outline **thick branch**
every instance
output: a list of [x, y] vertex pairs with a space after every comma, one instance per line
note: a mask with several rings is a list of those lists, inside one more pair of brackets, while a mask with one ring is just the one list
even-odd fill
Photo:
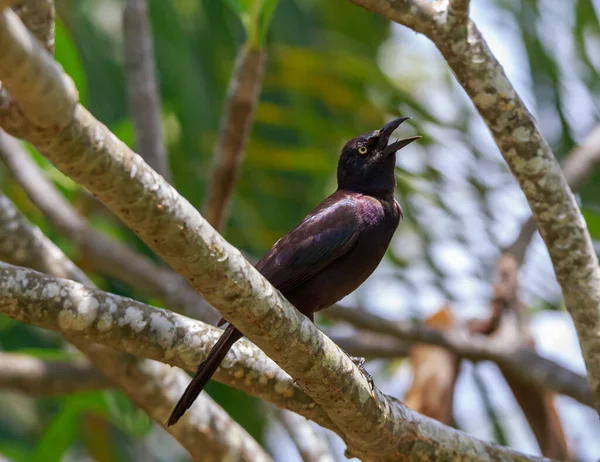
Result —
[[448, 0], [447, 12], [448, 16], [448, 21], [452, 23], [457, 26], [464, 26], [467, 24], [469, 17], [469, 12], [470, 0]]
[[[190, 379], [184, 372], [161, 365], [135, 359], [98, 346], [92, 346], [89, 341], [83, 342], [76, 338], [70, 339], [91, 359], [95, 366], [125, 392], [134, 402], [147, 411], [149, 415], [159, 423], [163, 423]], [[242, 460], [268, 460], [261, 447], [215, 403], [206, 396], [199, 403], [190, 409], [190, 414], [179, 428], [171, 428], [167, 429], [190, 453], [197, 460], [204, 460], [205, 455], [210, 454], [217, 460], [230, 457]], [[30, 225], [4, 196], [0, 195], [0, 242], [14, 245], [0, 245], [0, 259], [24, 261], [35, 268], [61, 275], [67, 275], [90, 286], [91, 282], [87, 278], [57, 247], [35, 228]], [[57, 286], [46, 287], [51, 291], [47, 295], [52, 297]], [[221, 428], [227, 428], [227, 432], [220, 431]], [[26, 244], [21, 246], [20, 241]]]
[[220, 124], [219, 134], [206, 193], [206, 201], [203, 212], [206, 218], [217, 230], [221, 230], [225, 223], [231, 197], [243, 158], [246, 143], [252, 125], [254, 111], [257, 105], [261, 88], [266, 58], [265, 52], [261, 49], [256, 49], [249, 46], [243, 46], [239, 51], [235, 66], [231, 77], [222, 118]]
[[525, 382], [548, 388], [571, 397], [585, 404], [592, 405], [592, 400], [589, 387], [585, 378], [536, 353], [528, 348], [520, 348], [520, 334], [515, 331], [513, 341], [508, 342], [504, 336], [502, 342], [496, 342], [481, 335], [473, 335], [464, 330], [453, 329], [444, 332], [414, 323], [394, 322], [363, 311], [334, 306], [327, 311], [329, 316], [351, 323], [358, 328], [370, 330], [393, 336], [403, 341], [441, 346], [463, 358], [476, 361], [491, 360], [522, 378]]
[[147, 0], [127, 0], [123, 15], [123, 34], [125, 58], [125, 70], [129, 108], [134, 124], [138, 151], [150, 166], [169, 181], [170, 177], [170, 172], [168, 167], [167, 154], [161, 126], [161, 102], [156, 80], [154, 54], [151, 31], [151, 25], [149, 20]]
[[[207, 353], [220, 334], [221, 330], [176, 314], [144, 305], [129, 299], [87, 288], [72, 281], [54, 278], [29, 270], [0, 263], [0, 312], [19, 320], [41, 327], [62, 332], [79, 345], [90, 340], [134, 354], [168, 362], [192, 370]], [[252, 394], [254, 384], [254, 394], [309, 417], [344, 436], [339, 428], [293, 384], [291, 379], [248, 341], [242, 340], [235, 345], [215, 377]], [[505, 458], [509, 460], [539, 460], [519, 455], [511, 450], [480, 441], [417, 414], [405, 408], [398, 402], [387, 399], [376, 389], [376, 400], [388, 403], [387, 412], [391, 413], [393, 420], [388, 422], [398, 427], [398, 435], [393, 443], [408, 455], [424, 456], [424, 460], [439, 460], [456, 451], [474, 458]], [[375, 455], [361, 454], [362, 460], [393, 460], [380, 453]], [[423, 448], [414, 448], [415, 437], [423, 444]], [[338, 358], [332, 359], [329, 366], [335, 369]]]
[[77, 104], [77, 91], [71, 78], [66, 75], [59, 64], [55, 62], [52, 58], [34, 37], [30, 34], [14, 12], [9, 9], [5, 9], [0, 16], [0, 62], [9, 66], [3, 69], [1, 80], [4, 86], [28, 114], [27, 118], [40, 127], [53, 128], [64, 126], [71, 118]]
[[16, 1], [12, 0], [8, 2], [13, 4], [12, 8], [21, 19], [23, 23], [51, 54], [54, 49], [54, 0], [22, 0]]
[[[467, 457], [528, 459], [511, 450], [480, 441], [412, 412], [397, 402], [372, 389], [363, 375], [347, 356], [291, 305], [243, 257], [239, 251], [230, 245], [168, 184], [82, 107], [78, 106], [72, 118], [61, 122], [62, 129], [32, 129], [16, 122], [10, 112], [4, 114], [3, 125], [29, 140], [60, 169], [94, 193], [150, 246], [174, 268], [183, 275], [229, 320], [295, 378], [300, 385], [326, 413], [343, 434], [350, 451], [365, 460], [397, 460], [412, 454], [424, 460], [440, 460], [461, 453]], [[110, 334], [90, 329], [86, 301], [83, 316], [72, 306], [60, 319], [69, 327], [86, 326], [85, 335], [93, 335], [93, 339], [111, 339]], [[1, 58], [12, 53], [0, 53], [0, 79], [6, 79], [5, 65], [19, 66], [19, 61]], [[38, 53], [31, 53], [21, 61], [21, 67], [30, 67], [29, 59], [39, 63]], [[14, 298], [6, 306], [13, 316], [18, 316], [22, 309], [14, 310]], [[17, 37], [6, 40], [0, 39], [0, 47], [10, 47]], [[0, 29], [0, 36], [14, 35], [15, 27], [6, 30]], [[3, 11], [3, 19], [11, 18], [10, 11]], [[26, 113], [37, 108], [28, 106], [22, 108]], [[10, 79], [5, 82], [9, 91], [12, 83]], [[45, 81], [47, 76], [37, 74], [40, 80]], [[78, 287], [74, 293], [83, 293]]]
[[55, 227], [68, 237], [93, 264], [97, 271], [123, 281], [140, 292], [160, 299], [168, 306], [173, 309], [212, 323], [218, 319], [215, 310], [206, 303], [184, 278], [167, 268], [159, 266], [146, 257], [92, 229], [85, 220], [62, 195], [17, 140], [0, 130], [0, 157], [17, 181], [24, 189], [30, 199], [42, 212]]
[[553, 154], [537, 128], [533, 118], [514, 89], [474, 23], [469, 21], [467, 31], [453, 27], [451, 22], [444, 22], [444, 14], [438, 14], [427, 25], [405, 5], [409, 1], [377, 0], [352, 0], [353, 2], [425, 34], [435, 43], [488, 126], [502, 154], [528, 201], [542, 237], [549, 251], [557, 279], [562, 289], [566, 305], [574, 321], [582, 349], [596, 409], [600, 412], [600, 267], [582, 215]]
[[[577, 191], [582, 185], [586, 183], [595, 170], [597, 165], [600, 161], [600, 125], [597, 125], [592, 131], [581, 145], [571, 151], [565, 159], [562, 166], [563, 172], [568, 184], [573, 191]], [[505, 251], [512, 254], [517, 258], [520, 266], [523, 263], [526, 251], [533, 236], [537, 230], [537, 224], [531, 215], [524, 223], [518, 236], [514, 242]]]
[[49, 361], [22, 354], [0, 352], [0, 389], [6, 389], [23, 393], [42, 396], [66, 394], [104, 389], [110, 386], [104, 377], [86, 361]]

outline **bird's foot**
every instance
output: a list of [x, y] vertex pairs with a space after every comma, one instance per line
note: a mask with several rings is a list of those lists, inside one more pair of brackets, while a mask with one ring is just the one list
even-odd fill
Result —
[[372, 392], [374, 388], [374, 382], [372, 377], [364, 367], [365, 362], [365, 358], [363, 357], [357, 357], [349, 355], [348, 356], [352, 361], [358, 368], [360, 370], [367, 380], [371, 388]]

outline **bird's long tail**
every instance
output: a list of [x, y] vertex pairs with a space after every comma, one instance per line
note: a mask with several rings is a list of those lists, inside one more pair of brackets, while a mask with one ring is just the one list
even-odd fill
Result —
[[178, 421], [194, 402], [215, 372], [218, 367], [232, 346], [243, 335], [231, 323], [212, 348], [207, 357], [199, 366], [193, 378], [187, 387], [171, 414], [165, 426], [175, 425]]

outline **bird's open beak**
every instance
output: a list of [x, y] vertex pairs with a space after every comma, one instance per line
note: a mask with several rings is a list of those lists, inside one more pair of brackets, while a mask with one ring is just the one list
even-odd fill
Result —
[[416, 136], [398, 140], [391, 144], [387, 144], [392, 133], [404, 122], [410, 119], [410, 117], [401, 117], [386, 124], [380, 131], [380, 138], [377, 146], [378, 150], [384, 154], [384, 156], [394, 153], [421, 137], [420, 136]]

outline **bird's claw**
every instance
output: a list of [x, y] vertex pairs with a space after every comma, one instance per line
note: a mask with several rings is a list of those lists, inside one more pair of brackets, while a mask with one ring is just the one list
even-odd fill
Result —
[[365, 377], [367, 380], [370, 386], [372, 392], [374, 389], [374, 382], [372, 377], [369, 373], [364, 367], [365, 362], [365, 358], [363, 357], [357, 357], [348, 355], [349, 357], [352, 361], [358, 368]]

